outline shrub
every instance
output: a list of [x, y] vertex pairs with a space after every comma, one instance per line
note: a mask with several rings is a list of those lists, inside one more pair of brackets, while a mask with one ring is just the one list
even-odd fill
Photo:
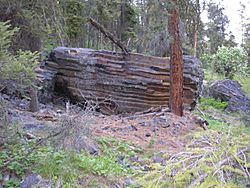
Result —
[[5, 22], [0, 22], [0, 64], [9, 60], [10, 54], [8, 51], [9, 47], [10, 47], [12, 38], [14, 35], [18, 30], [17, 28], [11, 29], [11, 24], [10, 26], [9, 21]]
[[236, 71], [238, 73], [245, 74], [247, 70], [247, 55], [243, 49], [235, 47], [226, 47], [222, 46], [217, 50], [216, 54], [211, 55], [207, 54], [204, 54], [202, 58], [203, 61], [209, 63], [212, 69], [218, 73], [222, 74], [226, 77], [232, 79], [235, 75]]
[[20, 91], [25, 91], [29, 90], [31, 102], [30, 105], [31, 111], [37, 111], [38, 107], [37, 94], [35, 86], [35, 81], [36, 75], [34, 70], [38, 63], [38, 52], [22, 51], [18, 51], [16, 55], [11, 54], [8, 50], [11, 44], [11, 40], [18, 29], [12, 29], [8, 22], [0, 22], [0, 72], [5, 82], [10, 82], [6, 85], [10, 84]]
[[225, 110], [223, 109], [227, 108], [228, 104], [227, 102], [222, 102], [217, 100], [213, 98], [207, 98], [201, 97], [200, 100], [200, 107], [204, 110], [209, 109], [207, 108], [212, 107], [219, 110]]
[[38, 52], [23, 51], [19, 50], [17, 55], [12, 58], [9, 62], [4, 64], [2, 69], [3, 77], [7, 80], [9, 80], [13, 81], [18, 84], [22, 87], [28, 87], [34, 85], [36, 75], [34, 71], [38, 64], [38, 56], [39, 56]]

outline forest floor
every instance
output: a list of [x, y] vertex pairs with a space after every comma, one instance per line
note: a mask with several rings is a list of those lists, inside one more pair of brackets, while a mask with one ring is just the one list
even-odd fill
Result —
[[176, 153], [185, 149], [185, 141], [182, 139], [184, 135], [200, 130], [206, 129], [206, 124], [200, 117], [189, 111], [185, 111], [183, 117], [179, 117], [171, 113], [168, 108], [153, 108], [143, 112], [132, 114], [107, 116], [97, 112], [89, 111], [83, 113], [85, 114], [77, 113], [73, 110], [66, 113], [66, 109], [62, 106], [51, 106], [41, 105], [44, 107], [37, 113], [32, 113], [19, 107], [28, 103], [24, 100], [19, 100], [14, 103], [20, 103], [16, 106], [13, 105], [8, 109], [11, 114], [13, 121], [15, 121], [31, 134], [35, 134], [38, 136], [46, 135], [46, 132], [56, 127], [60, 124], [59, 122], [66, 118], [76, 118], [79, 124], [83, 124], [79, 127], [87, 128], [93, 137], [109, 137], [119, 139], [131, 143], [136, 146], [148, 151], [159, 151], [171, 153]]
[[[28, 101], [24, 99], [14, 99], [6, 95], [0, 95], [1, 103], [7, 110], [6, 120], [17, 126], [11, 131], [18, 132], [21, 136], [21, 147], [34, 147], [29, 145], [30, 141], [35, 140], [41, 143], [42, 153], [34, 151], [34, 154], [28, 157], [26, 153], [19, 153], [16, 163], [11, 162], [4, 171], [3, 178], [0, 183], [9, 185], [5, 187], [18, 187], [28, 182], [34, 173], [40, 175], [46, 183], [38, 186], [44, 186], [48, 182], [53, 186], [62, 184], [65, 187], [139, 187], [154, 187], [156, 179], [160, 183], [163, 171], [175, 156], [181, 156], [183, 161], [191, 160], [182, 153], [191, 153], [192, 156], [200, 156], [207, 153], [209, 150], [200, 151], [209, 146], [214, 146], [213, 155], [217, 155], [217, 151], [219, 147], [226, 148], [225, 152], [232, 147], [238, 144], [232, 145], [223, 139], [233, 140], [237, 138], [241, 146], [247, 138], [247, 143], [249, 143], [250, 128], [244, 128], [241, 116], [234, 114], [229, 114], [216, 109], [201, 105], [201, 110], [193, 112], [185, 111], [184, 116], [180, 117], [174, 115], [166, 108], [153, 108], [143, 112], [133, 114], [115, 115], [107, 116], [97, 112], [90, 108], [83, 109], [72, 105], [68, 112], [63, 105], [56, 105], [52, 104], [42, 105], [39, 113], [32, 113], [27, 111]], [[8, 149], [15, 152], [4, 158], [4, 150], [0, 150], [0, 165], [2, 160], [6, 162], [16, 157], [16, 143]], [[215, 162], [222, 160], [227, 154], [218, 153]], [[162, 187], [172, 187], [164, 183], [179, 180], [165, 179]], [[20, 168], [27, 169], [22, 172], [22, 176], [18, 175]], [[239, 179], [247, 186], [246, 180]], [[179, 164], [175, 164], [174, 169], [178, 168]], [[180, 186], [184, 185], [182, 180], [181, 180]], [[203, 152], [198, 155], [194, 152]], [[228, 136], [233, 132], [233, 137]], [[27, 159], [27, 164], [22, 161]], [[22, 144], [26, 140], [28, 144]], [[194, 177], [194, 183], [198, 177]], [[224, 146], [225, 142], [229, 144]], [[6, 134], [10, 134], [7, 130]], [[70, 156], [73, 155], [73, 160]]]

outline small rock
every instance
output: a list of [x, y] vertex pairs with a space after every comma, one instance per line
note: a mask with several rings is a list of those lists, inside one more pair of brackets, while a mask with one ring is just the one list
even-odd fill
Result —
[[158, 125], [166, 123], [168, 121], [166, 119], [162, 117], [157, 117], [159, 118], [154, 118], [153, 121], [153, 123]]
[[162, 124], [161, 126], [162, 128], [166, 128], [170, 127], [170, 124]]
[[143, 170], [146, 171], [150, 171], [151, 169], [149, 166], [145, 165]]
[[154, 156], [153, 158], [153, 162], [156, 163], [158, 163], [162, 165], [166, 165], [166, 159], [163, 158], [158, 156]]
[[117, 156], [117, 163], [122, 164], [120, 165], [124, 165], [126, 163], [124, 162], [125, 156]]
[[133, 156], [135, 157], [131, 157], [128, 159], [132, 162], [138, 162], [139, 158], [138, 156]]
[[10, 177], [10, 174], [6, 172], [7, 173], [4, 173], [3, 177], [3, 181], [7, 182], [5, 181], [9, 181]]
[[62, 109], [61, 111], [60, 109], [55, 112], [58, 114], [62, 114]]
[[99, 155], [99, 150], [97, 146], [93, 145], [87, 148], [89, 152], [90, 155]]
[[126, 178], [124, 182], [126, 186], [134, 186], [136, 183], [133, 179], [129, 178], [127, 180]]
[[174, 123], [174, 127], [177, 129], [180, 129], [181, 127], [182, 126], [178, 123]]
[[153, 132], [155, 132], [159, 130], [159, 128], [158, 127], [154, 127], [150, 130]]
[[37, 124], [34, 122], [35, 123], [24, 124], [23, 127], [24, 130], [33, 132], [34, 131], [44, 131], [45, 129], [45, 125], [41, 124]]
[[21, 109], [26, 109], [27, 107], [28, 106], [24, 103], [20, 103], [19, 106]]
[[140, 126], [145, 127], [149, 127], [150, 125], [151, 124], [147, 122], [146, 122], [139, 123]]
[[25, 178], [21, 183], [20, 187], [23, 188], [27, 188], [38, 187], [38, 186], [42, 180], [42, 177], [40, 175], [34, 174], [32, 175], [31, 175]]
[[139, 130], [133, 125], [131, 125], [132, 130], [137, 131]]
[[104, 130], [108, 130], [110, 127], [110, 126], [106, 126], [100, 129]]

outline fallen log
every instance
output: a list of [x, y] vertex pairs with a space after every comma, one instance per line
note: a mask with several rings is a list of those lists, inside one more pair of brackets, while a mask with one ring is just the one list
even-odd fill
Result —
[[[54, 86], [53, 91], [68, 96], [72, 101], [79, 102], [83, 102], [87, 100], [97, 101], [104, 101], [107, 108], [109, 102], [109, 109], [115, 109], [114, 113], [135, 112], [144, 111], [150, 108], [160, 107], [168, 107], [169, 100], [170, 78], [170, 62], [169, 58], [154, 57], [136, 53], [132, 53], [124, 59], [124, 53], [119, 53], [107, 51], [100, 51], [89, 49], [57, 47], [51, 54], [49, 59], [45, 62], [44, 69], [55, 73], [53, 78]], [[184, 96], [183, 100], [186, 107], [193, 109], [199, 96], [203, 79], [203, 73], [198, 59], [187, 56], [184, 59]], [[45, 74], [47, 71], [41, 71]], [[100, 107], [103, 104], [100, 102]]]

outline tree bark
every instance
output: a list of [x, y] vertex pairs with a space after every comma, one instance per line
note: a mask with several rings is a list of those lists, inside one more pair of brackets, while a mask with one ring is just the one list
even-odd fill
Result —
[[198, 41], [198, 33], [200, 21], [200, 13], [201, 15], [200, 8], [200, 4], [199, 0], [196, 0], [196, 14], [195, 18], [194, 33], [194, 45], [193, 56], [196, 57], [197, 57]]
[[31, 112], [37, 112], [39, 110], [39, 106], [37, 93], [37, 89], [31, 86], [30, 86], [29, 90], [30, 98], [30, 102], [29, 107]]
[[182, 47], [180, 34], [179, 25], [179, 13], [177, 7], [178, 0], [172, 0], [173, 6], [170, 10], [169, 25], [169, 32], [172, 38], [171, 45], [170, 43], [171, 48], [170, 65], [170, 105], [171, 111], [175, 114], [179, 116], [183, 116], [183, 60]]

